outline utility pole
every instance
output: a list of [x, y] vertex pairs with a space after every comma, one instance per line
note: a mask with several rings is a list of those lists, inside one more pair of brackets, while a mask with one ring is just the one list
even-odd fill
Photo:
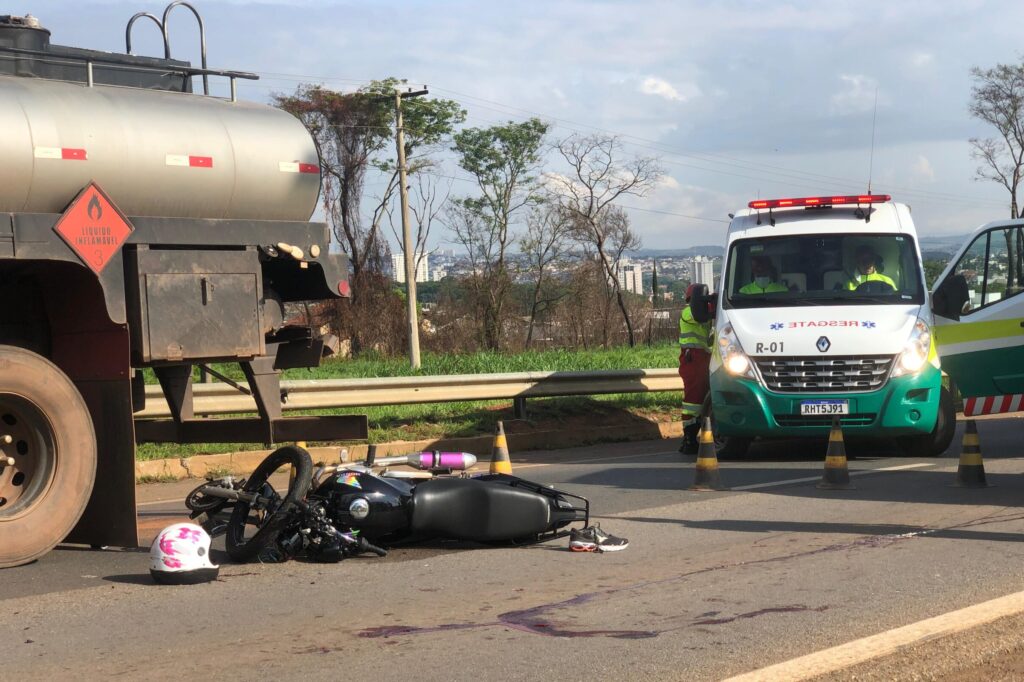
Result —
[[396, 124], [396, 143], [398, 159], [399, 183], [402, 218], [404, 262], [405, 269], [408, 313], [409, 354], [411, 367], [417, 370], [421, 365], [419, 343], [419, 332], [417, 314], [416, 274], [415, 261], [415, 246], [412, 241], [409, 217], [407, 177], [407, 170], [404, 143], [404, 133], [402, 111], [402, 99], [427, 95], [429, 91], [425, 88], [413, 92], [410, 87], [403, 92], [396, 89], [395, 96]]

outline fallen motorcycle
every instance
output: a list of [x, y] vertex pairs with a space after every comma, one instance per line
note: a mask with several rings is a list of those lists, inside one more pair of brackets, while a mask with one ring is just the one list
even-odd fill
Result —
[[[477, 462], [470, 453], [428, 452], [378, 459], [371, 453], [363, 463], [314, 466], [307, 451], [297, 446], [286, 446], [272, 452], [247, 479], [228, 478], [212, 480], [192, 491], [186, 500], [193, 519], [214, 535], [223, 529], [228, 555], [235, 561], [280, 562], [302, 555], [318, 561], [334, 561], [367, 552], [385, 556], [384, 546], [415, 539], [438, 538], [486, 543], [530, 543], [565, 536], [571, 523], [589, 524], [589, 503], [585, 498], [505, 474], [469, 475], [465, 472]], [[289, 485], [283, 496], [269, 482], [270, 477], [283, 466], [290, 469]], [[398, 465], [408, 465], [419, 471], [391, 469]], [[230, 516], [225, 523], [222, 517], [230, 507]]]

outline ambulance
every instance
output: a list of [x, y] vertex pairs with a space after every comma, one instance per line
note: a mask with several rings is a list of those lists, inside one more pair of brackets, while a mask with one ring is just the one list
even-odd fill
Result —
[[1024, 409], [1024, 295], [1024, 220], [991, 222], [976, 229], [937, 280], [933, 296], [935, 323], [933, 330], [944, 370], [953, 378], [964, 400], [964, 416], [1015, 412]]
[[935, 325], [910, 208], [882, 194], [756, 200], [732, 217], [728, 230], [725, 259], [717, 293], [693, 297], [695, 318], [715, 319], [710, 377], [710, 402], [722, 453], [742, 456], [754, 438], [820, 437], [826, 435], [837, 416], [846, 435], [891, 439], [910, 455], [937, 456], [949, 446], [956, 425], [951, 392], [944, 387], [935, 338]]

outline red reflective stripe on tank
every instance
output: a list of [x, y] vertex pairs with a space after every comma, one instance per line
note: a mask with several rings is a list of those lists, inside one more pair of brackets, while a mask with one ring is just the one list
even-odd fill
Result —
[[994, 396], [987, 396], [984, 401], [981, 411], [984, 414], [991, 414], [994, 400]]
[[213, 157], [203, 156], [190, 156], [188, 158], [188, 163], [190, 167], [213, 168]]
[[42, 159], [73, 160], [87, 160], [87, 153], [86, 149], [74, 148], [44, 147], [34, 147], [34, 157]]
[[319, 174], [320, 170], [320, 166], [318, 164], [304, 163], [296, 161], [288, 162], [283, 161], [279, 163], [279, 170], [282, 172], [309, 174]]

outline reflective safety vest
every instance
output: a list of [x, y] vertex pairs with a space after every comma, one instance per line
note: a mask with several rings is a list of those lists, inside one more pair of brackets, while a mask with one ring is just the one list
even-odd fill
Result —
[[874, 281], [882, 282], [889, 285], [895, 290], [897, 289], [893, 279], [878, 272], [865, 275], [858, 273], [854, 275], [853, 279], [847, 282], [846, 289], [850, 291], [856, 290], [859, 285], [865, 282]]
[[752, 282], [740, 288], [738, 293], [743, 294], [759, 294], [781, 292], [787, 292], [788, 290], [786, 286], [780, 283], [775, 282], [771, 282], [764, 287], [762, 287], [755, 282]]
[[682, 309], [679, 321], [679, 345], [683, 348], [695, 348], [710, 351], [711, 320], [701, 324], [694, 319], [690, 306], [688, 305]]

